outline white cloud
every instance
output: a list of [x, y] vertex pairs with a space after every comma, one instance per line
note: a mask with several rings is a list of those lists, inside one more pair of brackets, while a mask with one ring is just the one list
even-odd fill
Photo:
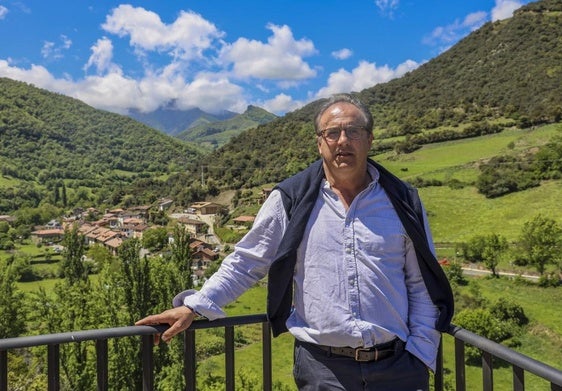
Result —
[[512, 16], [514, 11], [522, 6], [522, 4], [520, 1], [510, 0], [496, 0], [496, 6], [492, 9], [491, 13], [491, 17], [492, 21], [502, 20], [508, 18]]
[[54, 60], [60, 59], [64, 57], [63, 50], [66, 50], [70, 48], [73, 42], [65, 35], [61, 35], [60, 39], [62, 43], [58, 45], [54, 42], [48, 41], [44, 41], [43, 47], [41, 49], [41, 54], [43, 58], [48, 59], [56, 59]]
[[226, 78], [210, 74], [200, 74], [190, 83], [185, 85], [179, 94], [176, 104], [178, 108], [183, 109], [198, 107], [204, 111], [215, 113], [225, 109], [237, 112], [243, 112], [246, 108], [248, 104], [242, 97], [243, 91], [241, 87], [232, 83]]
[[54, 49], [55, 43], [53, 42], [48, 41], [44, 41], [44, 43], [41, 49], [41, 53], [43, 58], [47, 58], [51, 57], [51, 55]]
[[423, 39], [423, 43], [434, 46], [448, 47], [470, 32], [475, 30], [482, 26], [486, 21], [488, 13], [481, 11], [468, 14], [462, 21], [456, 20], [453, 23], [446, 26], [440, 26], [434, 29], [431, 34]]
[[183, 59], [201, 58], [203, 51], [211, 47], [214, 40], [222, 37], [224, 33], [218, 30], [215, 25], [206, 20], [197, 13], [181, 11], [177, 19], [170, 26], [163, 23], [158, 15], [141, 7], [134, 7], [130, 5], [120, 5], [107, 16], [106, 21], [102, 26], [104, 30], [122, 37], [128, 36], [130, 40], [130, 45], [141, 52], [148, 51], [166, 52], [175, 57]]
[[10, 11], [4, 6], [0, 5], [0, 20], [4, 19], [8, 13]]
[[336, 51], [334, 51], [331, 53], [332, 57], [337, 58], [335, 59], [343, 60], [347, 59], [353, 55], [353, 53], [350, 49], [344, 48], [343, 49]]
[[391, 14], [393, 10], [397, 9], [399, 4], [399, 0], [375, 0], [375, 4], [379, 9], [381, 12]]
[[420, 65], [416, 61], [408, 60], [401, 64], [395, 70], [385, 65], [377, 68], [376, 64], [365, 61], [361, 61], [357, 67], [350, 72], [346, 70], [342, 69], [330, 74], [327, 86], [319, 90], [316, 94], [315, 98], [319, 98], [326, 97], [335, 93], [359, 91], [377, 84], [387, 82], [395, 78], [402, 76], [406, 73], [416, 68]]
[[281, 93], [276, 96], [272, 99], [261, 102], [257, 104], [261, 107], [270, 112], [281, 115], [288, 112], [293, 111], [303, 106], [305, 102], [297, 101], [293, 100], [293, 98], [287, 94]]
[[112, 72], [121, 73], [120, 69], [117, 65], [112, 63], [113, 53], [113, 45], [110, 39], [104, 37], [97, 40], [96, 44], [91, 47], [92, 53], [88, 60], [86, 65], [84, 67], [85, 72], [91, 67], [96, 68], [97, 74], [100, 75], [107, 72]]
[[266, 27], [273, 32], [273, 36], [269, 37], [267, 43], [244, 38], [240, 38], [231, 45], [225, 45], [219, 58], [225, 65], [232, 64], [234, 76], [241, 78], [251, 78], [277, 80], [300, 80], [315, 77], [317, 73], [302, 58], [315, 54], [316, 50], [312, 42], [305, 39], [295, 40], [291, 30], [288, 26], [278, 26], [271, 24]]
[[487, 13], [483, 11], [479, 11], [470, 14], [465, 17], [461, 26], [470, 30], [473, 31], [481, 27], [486, 21], [487, 17]]

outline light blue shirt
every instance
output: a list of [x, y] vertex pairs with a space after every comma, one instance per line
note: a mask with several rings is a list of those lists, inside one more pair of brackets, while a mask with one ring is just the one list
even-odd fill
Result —
[[[420, 272], [414, 248], [385, 192], [378, 183], [378, 172], [371, 166], [370, 171], [373, 182], [353, 200], [347, 212], [328, 182], [324, 181], [299, 247], [294, 277], [294, 308], [287, 322], [288, 331], [299, 340], [330, 346], [368, 347], [389, 341], [397, 337], [406, 342], [406, 349], [423, 361], [430, 369], [435, 370], [440, 334], [434, 327], [439, 312], [431, 300]], [[261, 208], [250, 231], [235, 247], [235, 251], [225, 258], [220, 268], [204, 285], [200, 291], [186, 291], [175, 297], [175, 305], [185, 304], [210, 320], [226, 316], [221, 307], [231, 302], [266, 275], [285, 231], [288, 221], [279, 192], [273, 191]], [[433, 247], [429, 229], [425, 220], [429, 243]]]

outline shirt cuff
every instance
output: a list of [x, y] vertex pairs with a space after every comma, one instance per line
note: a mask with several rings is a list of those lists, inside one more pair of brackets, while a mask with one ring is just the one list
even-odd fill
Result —
[[210, 320], [214, 320], [220, 318], [224, 318], [226, 315], [222, 309], [209, 299], [198, 291], [191, 289], [182, 292], [175, 296], [172, 301], [173, 307], [186, 306], [193, 310], [197, 314]]
[[436, 344], [428, 339], [417, 336], [410, 335], [407, 341], [405, 349], [411, 353], [419, 359], [431, 370], [435, 373], [438, 349], [439, 339]]

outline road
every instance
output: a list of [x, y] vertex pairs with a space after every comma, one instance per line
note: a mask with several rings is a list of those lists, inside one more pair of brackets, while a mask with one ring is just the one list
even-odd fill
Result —
[[[491, 275], [491, 271], [483, 269], [480, 269], [465, 267], [462, 268], [464, 274], [469, 275], [476, 276], [480, 276]], [[520, 274], [508, 272], [497, 272], [501, 276], [512, 277], [514, 278], [519, 276], [526, 279], [533, 281], [539, 281], [539, 276], [524, 274]]]

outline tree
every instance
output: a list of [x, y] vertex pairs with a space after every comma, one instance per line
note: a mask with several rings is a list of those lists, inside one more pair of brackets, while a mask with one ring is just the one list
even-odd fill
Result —
[[562, 229], [558, 223], [552, 219], [539, 214], [534, 218], [524, 224], [519, 238], [518, 245], [520, 255], [536, 268], [541, 276], [545, 273], [546, 265], [560, 260], [560, 253], [562, 249]]
[[84, 237], [79, 234], [77, 225], [73, 227], [65, 230], [65, 236], [64, 234], [63, 244], [65, 248], [63, 252], [62, 271], [63, 276], [68, 279], [69, 283], [72, 284], [79, 281], [83, 281], [87, 280], [87, 271], [83, 262], [83, 257], [85, 250]]
[[191, 269], [191, 259], [190, 236], [188, 232], [182, 225], [178, 224], [174, 227], [173, 240], [170, 244], [171, 254], [171, 259], [179, 271], [182, 289], [188, 289], [192, 288]]
[[168, 241], [168, 235], [167, 230], [163, 227], [153, 227], [155, 228], [148, 229], [143, 232], [142, 242], [142, 246], [152, 251], [158, 251], [165, 247]]
[[494, 233], [489, 235], [485, 236], [484, 243], [484, 247], [482, 255], [485, 266], [490, 269], [493, 277], [500, 277], [497, 273], [496, 268], [499, 263], [502, 254], [506, 251], [508, 247], [507, 240], [502, 236]]
[[0, 339], [15, 337], [26, 331], [25, 322], [25, 312], [23, 306], [24, 294], [17, 289], [16, 282], [18, 276], [11, 265], [4, 261], [0, 261]]
[[125, 302], [126, 309], [129, 318], [128, 322], [133, 323], [137, 320], [147, 315], [150, 307], [151, 297], [150, 270], [148, 260], [140, 257], [141, 245], [137, 239], [129, 239], [122, 244], [119, 250], [119, 257], [121, 260]]

